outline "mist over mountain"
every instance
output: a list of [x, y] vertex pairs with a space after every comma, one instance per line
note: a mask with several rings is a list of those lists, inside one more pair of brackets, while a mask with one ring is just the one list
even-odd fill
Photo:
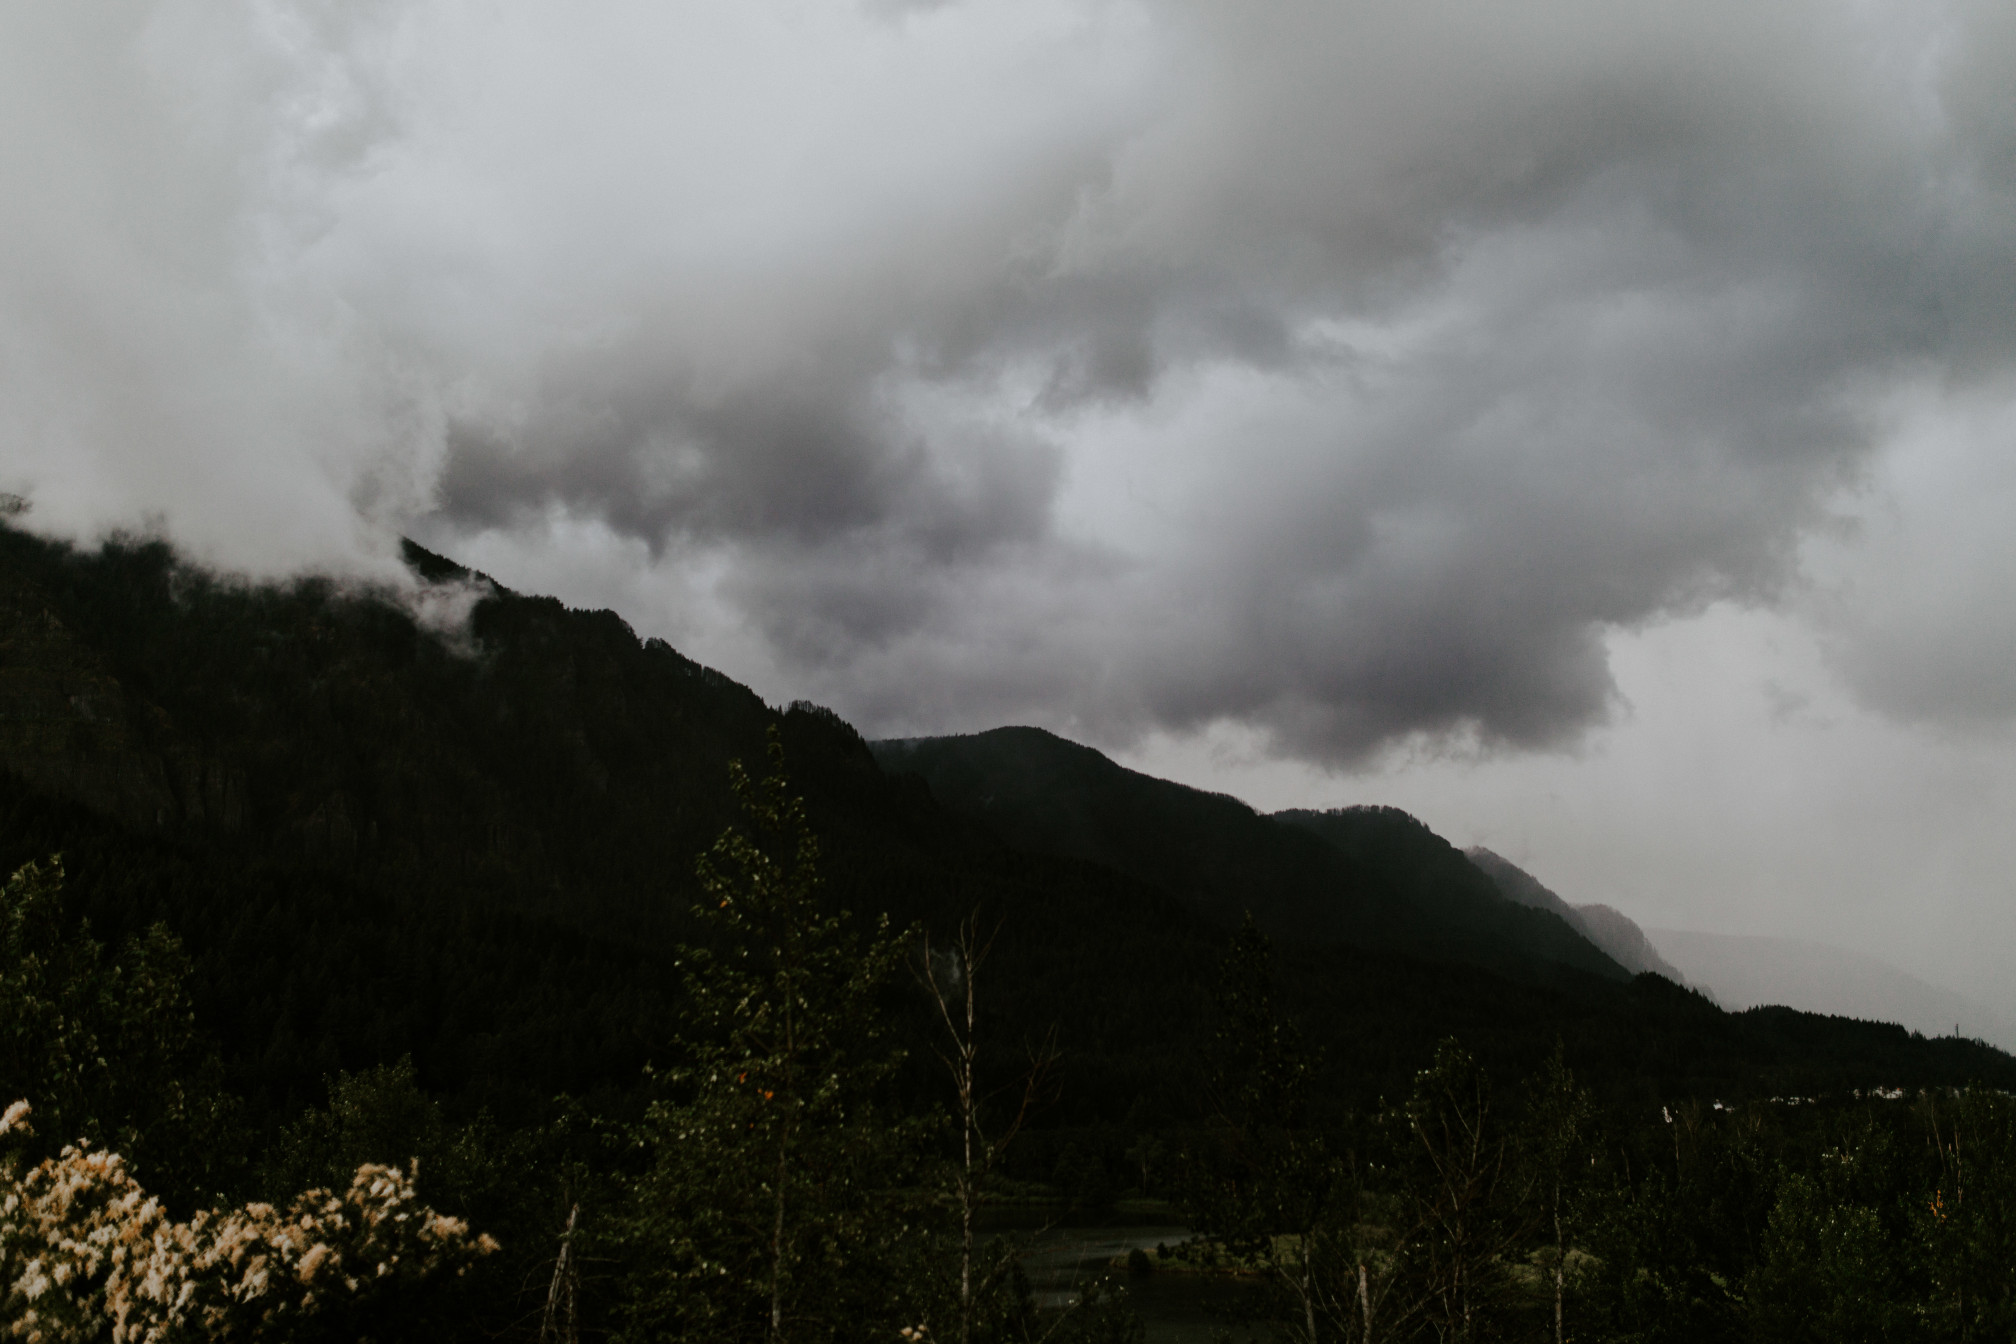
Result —
[[1493, 881], [1504, 897], [1517, 903], [1557, 914], [1623, 967], [1635, 973], [1654, 972], [1682, 985], [1690, 982], [1658, 953], [1637, 923], [1605, 904], [1571, 905], [1529, 873], [1486, 847], [1467, 848], [1464, 855]]
[[[1836, 1344], [2016, 1340], [2016, 527], [2016, 3], [1978, 0], [1660, 4], [1142, 0], [417, 0], [396, 4], [0, 4], [0, 842], [0, 1337], [459, 1344], [1158, 1344], [1271, 1337], [1285, 1344]], [[1145, 1306], [1156, 1291], [1196, 1295], [1176, 1340]], [[1049, 1238], [1078, 1220], [1108, 1244], [1081, 1260]], [[1660, 925], [1785, 931], [1786, 940], [1646, 932]], [[1116, 1232], [1151, 1208], [1178, 1238]]]
[[1511, 901], [1554, 912], [1630, 972], [1653, 972], [1700, 991], [1733, 1013], [1772, 1005], [1857, 1020], [1897, 1024], [1930, 1038], [1958, 1034], [1989, 1042], [2005, 1049], [2016, 1048], [2016, 1024], [1969, 997], [1931, 984], [1874, 957], [1811, 940], [1645, 929], [1612, 907], [1601, 904], [1571, 905], [1522, 868], [1481, 845], [1464, 853]]
[[[0, 160], [23, 189], [0, 199], [0, 489], [30, 501], [32, 530], [85, 545], [139, 527], [218, 567], [264, 579], [335, 573], [397, 588], [402, 535], [583, 610], [609, 609], [777, 702], [813, 698], [879, 738], [1041, 723], [1140, 766], [1167, 742], [1197, 755], [1184, 780], [1283, 807], [1348, 803], [1332, 787], [1392, 766], [1390, 801], [1513, 853], [1542, 853], [1562, 891], [1641, 890], [1670, 924], [1814, 929], [1995, 1001], [2016, 915], [1999, 879], [2016, 864], [2013, 624], [2016, 322], [2010, 11], [1970, 0], [1604, 10], [1558, 0], [1502, 9], [1443, 2], [1392, 10], [1286, 2], [1263, 22], [1191, 0], [835, 4], [668, 7], [621, 0], [590, 15], [518, 4], [343, 6], [314, 17], [133, 0], [0, 13]], [[1239, 777], [1238, 761], [1305, 773], [1265, 794]], [[1904, 907], [1887, 895], [1937, 863], [1943, 876]]]
[[1961, 1036], [1987, 1041], [2003, 1049], [2016, 1049], [2016, 1024], [1966, 996], [1932, 985], [1879, 959], [1812, 940], [1655, 929], [1648, 936], [1687, 977], [1732, 1012], [1770, 1004], [1847, 1018], [1896, 1023], [1928, 1037]]

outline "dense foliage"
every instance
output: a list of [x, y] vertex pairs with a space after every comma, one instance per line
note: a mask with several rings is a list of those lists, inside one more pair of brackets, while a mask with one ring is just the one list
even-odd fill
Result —
[[[0, 1328], [29, 1344], [170, 1344], [198, 1340], [226, 1342], [344, 1340], [370, 1332], [376, 1324], [426, 1315], [413, 1301], [437, 1275], [465, 1272], [469, 1263], [498, 1249], [492, 1239], [419, 1203], [407, 1173], [375, 1164], [358, 1167], [345, 1191], [307, 1189], [279, 1207], [259, 1201], [234, 1209], [206, 1209], [179, 1223], [133, 1178], [120, 1155], [82, 1141], [23, 1171], [18, 1152], [0, 1163]], [[0, 1116], [0, 1145], [32, 1135], [29, 1105], [17, 1101]]]
[[1250, 932], [1237, 941], [1224, 966], [1220, 1039], [1210, 1064], [1214, 1108], [1191, 1138], [1185, 1202], [1195, 1222], [1230, 1259], [1270, 1274], [1278, 1289], [1270, 1315], [1276, 1331], [1302, 1341], [1438, 1340], [1795, 1341], [2009, 1340], [2016, 1327], [2016, 1097], [1978, 1087], [1662, 1107], [1653, 1115], [1600, 1106], [1558, 1054], [1533, 1076], [1503, 1092], [1456, 1040], [1445, 1041], [1397, 1105], [1330, 1125], [1311, 1118], [1303, 1102], [1314, 1061], [1274, 1002], [1265, 944]]
[[[920, 953], [884, 923], [862, 926], [821, 898], [818, 846], [779, 774], [741, 784], [751, 825], [727, 832], [702, 867], [717, 939], [690, 950], [677, 1062], [649, 1083], [660, 1097], [631, 1122], [608, 1117], [582, 1141], [571, 1114], [525, 1134], [447, 1121], [403, 1064], [334, 1080], [331, 1102], [268, 1138], [244, 1203], [198, 1197], [187, 1213], [148, 1196], [138, 1172], [87, 1136], [36, 1162], [26, 1103], [7, 1110], [0, 1238], [8, 1330], [25, 1339], [600, 1337], [634, 1340], [934, 1340], [933, 1320], [977, 1340], [1135, 1338], [1123, 1294], [1109, 1290], [1060, 1319], [1036, 1312], [1014, 1275], [991, 1277], [977, 1309], [959, 1310], [958, 1185], [973, 1168], [946, 1139], [957, 1097], [907, 1097], [902, 1086], [902, 961]], [[1267, 1275], [1277, 1288], [1248, 1322], [1301, 1340], [1989, 1340], [2016, 1332], [2016, 1099], [1978, 1087], [1639, 1108], [1602, 1102], [1579, 1083], [1560, 1049], [1531, 1077], [1502, 1088], [1458, 1042], [1444, 1041], [1391, 1105], [1342, 1112], [1316, 1104], [1321, 1062], [1282, 1001], [1266, 939], [1249, 925], [1232, 939], [1220, 966], [1196, 1112], [1129, 1150], [1173, 1154], [1165, 1187], [1203, 1237], [1167, 1254], [1162, 1273], [1216, 1266]], [[61, 1004], [115, 1001], [125, 976], [81, 932], [46, 919], [0, 983], [27, 1020], [61, 1024]], [[148, 1142], [149, 1125], [177, 1132], [176, 1115], [130, 1089], [71, 1117], [149, 1152], [145, 1178], [189, 1190], [216, 1166], [203, 1147]], [[177, 1097], [202, 1086], [203, 1051], [158, 1055], [160, 1032], [109, 1036], [103, 1069], [147, 1071]], [[61, 907], [58, 874], [37, 866], [15, 874], [0, 902], [9, 917]], [[491, 1257], [492, 1240], [424, 1202], [479, 1210], [520, 1252]], [[137, 1011], [186, 1030], [176, 976]], [[347, 1183], [285, 1193], [357, 1162]], [[370, 1159], [402, 1150], [406, 1174]]]

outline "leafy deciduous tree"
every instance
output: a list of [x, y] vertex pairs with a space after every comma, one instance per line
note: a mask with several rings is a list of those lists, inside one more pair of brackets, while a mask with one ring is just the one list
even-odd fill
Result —
[[230, 1139], [237, 1119], [214, 1048], [198, 1031], [187, 989], [190, 967], [175, 937], [158, 924], [131, 940], [116, 959], [108, 958], [86, 925], [71, 927], [66, 919], [63, 865], [55, 858], [19, 868], [0, 890], [0, 1095], [30, 1098], [40, 1114], [44, 1149], [83, 1137], [126, 1154], [159, 1193], [181, 1206], [213, 1194], [236, 1179], [242, 1146]]

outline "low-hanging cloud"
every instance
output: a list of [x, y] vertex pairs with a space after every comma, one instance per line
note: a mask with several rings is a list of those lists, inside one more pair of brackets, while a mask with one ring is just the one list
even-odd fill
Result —
[[[726, 629], [780, 681], [891, 733], [1040, 720], [1107, 741], [1228, 721], [1262, 729], [1282, 752], [1339, 763], [1411, 738], [1538, 748], [1572, 740], [1614, 708], [1604, 637], [1725, 598], [1777, 601], [1799, 580], [1801, 549], [1892, 444], [1898, 389], [1994, 387], [2016, 357], [2016, 30], [1994, 5], [1413, 5], [1036, 0], [857, 6], [745, 0], [734, 4], [246, 9], [229, 18], [181, 4], [9, 15], [1, 155], [38, 192], [0, 207], [0, 412], [10, 444], [0, 486], [30, 495], [42, 526], [79, 533], [152, 520], [218, 562], [251, 570], [383, 561], [400, 528], [450, 549], [509, 551], [534, 587], [585, 531], [637, 545], [661, 609], [702, 649]], [[1843, 660], [1881, 693], [1883, 648], [1849, 632]]]

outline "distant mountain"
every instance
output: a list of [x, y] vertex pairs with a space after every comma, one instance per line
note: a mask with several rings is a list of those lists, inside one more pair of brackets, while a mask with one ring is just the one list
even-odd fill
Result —
[[1726, 1009], [1740, 1011], [1762, 1005], [1780, 1005], [1804, 1011], [1860, 1020], [1896, 1023], [1930, 1038], [1958, 1034], [1992, 1043], [2004, 1049], [2016, 1049], [2016, 1025], [1962, 995], [1940, 988], [1871, 956], [1801, 939], [1713, 934], [1662, 929], [1649, 931], [1650, 938], [1695, 984], [1711, 992]]
[[1622, 1099], [1804, 1094], [1872, 1083], [2016, 1082], [2016, 1060], [1980, 1046], [1771, 1009], [1736, 1016], [1653, 976], [1631, 979], [1556, 914], [1506, 902], [1474, 866], [1413, 819], [1387, 808], [1263, 818], [1236, 801], [1148, 779], [1044, 733], [984, 734], [986, 750], [870, 747], [836, 714], [804, 703], [781, 708], [604, 612], [516, 593], [415, 546], [405, 561], [436, 597], [457, 597], [468, 617], [444, 635], [397, 595], [319, 579], [255, 585], [212, 577], [157, 542], [119, 541], [85, 552], [0, 525], [0, 870], [61, 852], [73, 915], [111, 944], [163, 921], [186, 945], [198, 1022], [218, 1039], [233, 1085], [265, 1125], [294, 1119], [335, 1073], [412, 1057], [423, 1083], [459, 1114], [525, 1124], [564, 1092], [612, 1109], [639, 1104], [644, 1064], [662, 1060], [681, 985], [678, 942], [693, 935], [694, 860], [737, 815], [726, 783], [732, 758], [760, 769], [771, 726], [820, 837], [828, 900], [845, 909], [940, 930], [977, 908], [1000, 924], [985, 1007], [989, 1057], [1005, 1061], [1056, 1024], [1065, 1053], [1047, 1126], [1186, 1124], [1196, 1116], [1195, 1063], [1211, 1028], [1211, 983], [1231, 925], [1248, 908], [1276, 929], [1281, 994], [1325, 1059], [1323, 1104], [1347, 1108], [1395, 1095], [1452, 1033], [1508, 1081], [1535, 1069], [1559, 1040], [1590, 1083]]
[[1229, 926], [1249, 912], [1273, 937], [1336, 943], [1484, 966], [1523, 978], [1549, 980], [1566, 971], [1621, 981], [1629, 974], [1556, 914], [1512, 904], [1449, 843], [1397, 808], [1354, 808], [1324, 813], [1293, 811], [1264, 816], [1237, 799], [1154, 778], [1122, 767], [1096, 751], [1034, 727], [1007, 727], [973, 735], [874, 742], [870, 748], [886, 770], [920, 774], [940, 804], [985, 823], [1016, 846], [1095, 862], [1176, 894], [1209, 920]]
[[1593, 903], [1574, 907], [1582, 928], [1597, 945], [1633, 971], [1657, 973], [1681, 985], [1695, 984], [1660, 953], [1640, 927], [1634, 921], [1608, 905]]
[[1505, 897], [1520, 904], [1551, 911], [1561, 917], [1622, 966], [1634, 973], [1653, 972], [1683, 985], [1686, 978], [1652, 946], [1639, 926], [1614, 908], [1600, 904], [1572, 906], [1523, 869], [1485, 847], [1471, 847], [1464, 855], [1491, 879]]

